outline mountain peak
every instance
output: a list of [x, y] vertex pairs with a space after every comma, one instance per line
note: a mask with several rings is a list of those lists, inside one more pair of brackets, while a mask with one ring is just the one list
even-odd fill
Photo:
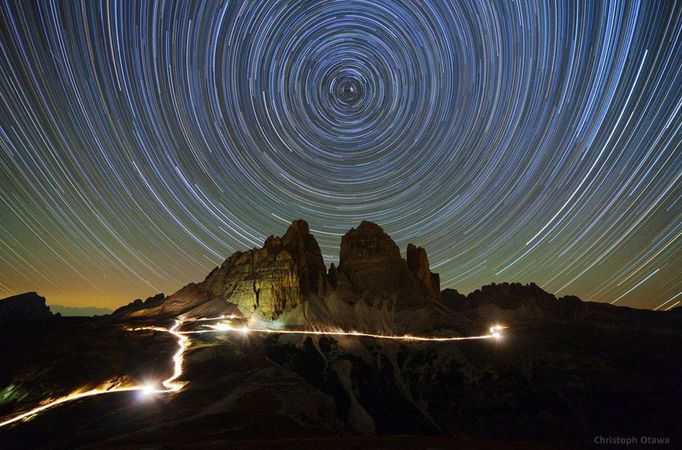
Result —
[[343, 235], [341, 242], [339, 270], [348, 265], [355, 259], [367, 257], [376, 257], [388, 259], [392, 261], [396, 261], [401, 259], [399, 249], [397, 245], [389, 235], [378, 225], [372, 222], [366, 221], [362, 221], [358, 228], [353, 228]]
[[314, 294], [319, 296], [324, 295], [327, 291], [327, 269], [324, 263], [321, 250], [314, 236], [310, 233], [308, 223], [303, 220], [299, 219], [292, 222], [282, 239], [283, 247], [293, 256], [300, 281], [301, 292], [305, 297], [309, 294]]
[[440, 298], [440, 279], [439, 275], [431, 272], [428, 257], [425, 249], [408, 243], [406, 255], [408, 267], [420, 282], [429, 296], [433, 298]]
[[358, 228], [359, 230], [363, 230], [375, 232], [380, 233], [385, 233], [383, 229], [377, 224], [371, 221], [364, 220], [359, 224]]
[[[427, 298], [438, 299], [440, 295], [438, 275], [430, 273], [428, 260], [425, 250], [412, 245], [408, 247], [408, 261], [402, 258], [398, 245], [393, 240], [378, 224], [364, 220], [358, 227], [350, 230], [342, 237], [337, 282], [348, 298], [359, 297], [375, 305], [382, 299], [396, 299], [400, 305], [406, 307], [423, 302]], [[344, 287], [344, 282], [349, 285]]]
[[[395, 308], [408, 309], [440, 297], [438, 275], [430, 272], [425, 249], [408, 245], [408, 263], [401, 255], [396, 243], [379, 225], [365, 220], [342, 236], [339, 265], [326, 268], [320, 248], [306, 221], [293, 220], [283, 237], [271, 236], [266, 239], [262, 247], [234, 253], [222, 265], [211, 272], [203, 282], [187, 286], [159, 304], [154, 303], [148, 313], [173, 311], [178, 314], [223, 314], [227, 310], [237, 310], [246, 317], [255, 315], [271, 321], [306, 304], [306, 308], [320, 306], [331, 300], [351, 304], [361, 300], [368, 305], [387, 305], [390, 310]], [[146, 303], [124, 308], [136, 313], [140, 308], [148, 309]]]
[[315, 238], [310, 232], [307, 222], [299, 219], [292, 222], [283, 237], [271, 236], [265, 241], [263, 247], [236, 253], [229, 258], [200, 285], [210, 298], [216, 299], [216, 304], [225, 303], [235, 304], [243, 315], [248, 317], [256, 313], [266, 319], [271, 320], [313, 298], [327, 294], [327, 271], [320, 248]]
[[285, 238], [289, 235], [306, 235], [310, 234], [309, 227], [308, 223], [302, 219], [296, 219], [290, 224], [284, 236]]

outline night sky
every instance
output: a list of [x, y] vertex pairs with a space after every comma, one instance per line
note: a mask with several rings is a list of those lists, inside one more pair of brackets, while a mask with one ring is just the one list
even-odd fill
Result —
[[307, 219], [329, 263], [337, 259], [341, 234], [365, 219], [379, 223], [404, 250], [409, 241], [425, 247], [443, 286], [466, 292], [494, 281], [534, 282], [552, 293], [627, 306], [664, 309], [682, 300], [681, 196], [682, 152], [682, 2], [656, 0], [639, 2], [469, 1], [454, 0], [292, 1], [38, 1], [0, 2], [0, 297], [35, 289], [52, 303], [114, 307], [161, 291], [168, 294], [191, 281], [198, 281], [233, 252], [257, 246], [270, 234], [282, 235], [291, 219]]

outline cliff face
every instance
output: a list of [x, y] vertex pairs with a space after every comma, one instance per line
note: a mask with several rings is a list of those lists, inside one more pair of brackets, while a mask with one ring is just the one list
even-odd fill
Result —
[[283, 238], [272, 236], [265, 241], [263, 248], [235, 253], [229, 258], [202, 283], [207, 292], [237, 306], [240, 312], [247, 317], [257, 314], [264, 319], [271, 320], [309, 300], [325, 295], [327, 291], [326, 269], [319, 246], [310, 232], [306, 222], [299, 220], [292, 223]]
[[327, 270], [325, 266], [320, 248], [316, 240], [309, 230], [308, 224], [302, 220], [297, 220], [292, 223], [287, 232], [282, 239], [282, 245], [284, 249], [294, 256], [300, 286], [304, 297], [307, 298], [312, 294], [319, 296], [325, 295], [328, 289], [326, 274]]
[[399, 248], [391, 238], [377, 225], [371, 222], [363, 221], [357, 229], [353, 228], [342, 237], [340, 252], [340, 261], [338, 270], [342, 277], [350, 283], [357, 293], [384, 294], [400, 288], [404, 281], [407, 267], [405, 261], [401, 258]]
[[396, 309], [408, 308], [439, 297], [439, 277], [429, 271], [428, 260], [425, 250], [410, 244], [407, 252], [408, 260], [402, 259], [398, 246], [379, 226], [371, 222], [363, 221], [357, 229], [352, 229], [342, 237], [340, 252], [340, 263], [334, 277], [338, 294], [343, 299], [350, 302], [363, 301], [371, 305], [377, 305], [384, 301], [392, 302]]
[[29, 292], [5, 298], [0, 301], [0, 323], [5, 323], [48, 319], [52, 317], [50, 309], [46, 304], [46, 299], [34, 292]]
[[[159, 296], [144, 302], [140, 300], [118, 310], [114, 315], [129, 317], [142, 317], [152, 315], [210, 315], [238, 313], [248, 318], [275, 320], [284, 314], [300, 311], [295, 320], [302, 321], [303, 310], [324, 311], [328, 316], [337, 306], [361, 304], [367, 307], [386, 309], [391, 311], [408, 310], [413, 307], [421, 307], [440, 298], [438, 275], [430, 272], [428, 258], [424, 249], [410, 244], [407, 250], [407, 261], [401, 257], [398, 246], [378, 225], [365, 221], [344, 235], [341, 243], [339, 267], [326, 268], [319, 245], [305, 221], [297, 220], [292, 223], [283, 237], [270, 236], [262, 247], [233, 254], [201, 283], [189, 285], [167, 298]], [[328, 323], [330, 318], [317, 318]], [[340, 301], [342, 305], [329, 305]]]
[[407, 252], [407, 263], [408, 267], [419, 281], [426, 294], [435, 299], [440, 299], [440, 279], [439, 274], [433, 273], [430, 270], [430, 264], [425, 249], [408, 243]]

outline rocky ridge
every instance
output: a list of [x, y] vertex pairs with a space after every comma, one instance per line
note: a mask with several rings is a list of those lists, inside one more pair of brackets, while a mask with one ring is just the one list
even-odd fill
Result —
[[599, 303], [583, 302], [575, 296], [555, 297], [535, 284], [505, 283], [487, 285], [465, 296], [452, 289], [440, 290], [439, 275], [431, 272], [426, 249], [408, 243], [404, 259], [396, 242], [375, 223], [364, 221], [344, 234], [341, 240], [339, 264], [326, 268], [319, 245], [304, 220], [295, 220], [282, 237], [269, 236], [262, 247], [235, 253], [199, 283], [191, 283], [168, 297], [160, 294], [143, 301], [139, 299], [113, 313], [113, 319], [156, 318], [171, 318], [180, 315], [199, 317], [233, 314], [274, 327], [284, 326], [305, 328], [336, 327], [347, 329], [416, 333], [445, 331], [465, 334], [478, 332], [482, 321], [512, 322], [520, 319], [573, 321], [586, 320], [602, 323], [616, 322], [633, 325], [639, 317], [661, 314], [647, 310], [633, 315], [630, 309]]
[[213, 270], [202, 283], [191, 283], [167, 298], [161, 294], [143, 301], [138, 300], [114, 312], [115, 317], [131, 318], [138, 317], [185, 315], [200, 316], [224, 314], [237, 314], [249, 319], [272, 322], [278, 320], [289, 325], [306, 325], [312, 322], [341, 325], [357, 322], [358, 316], [371, 316], [367, 311], [384, 311], [385, 315], [375, 314], [373, 320], [388, 328], [396, 325], [393, 316], [402, 312], [440, 308], [439, 275], [430, 272], [428, 257], [424, 249], [411, 244], [407, 247], [407, 259], [403, 258], [397, 245], [377, 224], [365, 221], [342, 236], [339, 267], [333, 265], [327, 270], [318, 243], [304, 220], [295, 220], [282, 237], [269, 236], [262, 247], [234, 253], [219, 267]]

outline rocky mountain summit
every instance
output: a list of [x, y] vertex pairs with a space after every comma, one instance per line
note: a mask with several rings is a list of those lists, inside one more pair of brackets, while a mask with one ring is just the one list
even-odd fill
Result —
[[325, 266], [320, 247], [305, 221], [295, 220], [282, 237], [269, 236], [261, 247], [235, 253], [199, 283], [191, 283], [168, 297], [159, 294], [144, 301], [139, 299], [113, 313], [113, 320], [168, 318], [179, 316], [202, 317], [233, 314], [266, 326], [304, 328], [334, 327], [370, 331], [388, 331], [395, 333], [443, 332], [465, 334], [480, 333], [482, 323], [534, 320], [585, 321], [604, 324], [620, 323], [632, 326], [652, 316], [661, 317], [657, 312], [632, 310], [601, 303], [585, 302], [574, 296], [555, 297], [535, 284], [505, 283], [487, 285], [465, 296], [452, 289], [440, 290], [439, 275], [431, 272], [426, 249], [408, 243], [404, 259], [398, 246], [379, 225], [365, 220], [344, 234], [341, 240], [338, 265]]
[[[295, 220], [282, 237], [269, 236], [262, 247], [232, 254], [222, 265], [211, 272], [203, 282], [186, 286], [169, 297], [157, 296], [144, 301], [138, 300], [114, 312], [114, 317], [128, 318], [157, 316], [238, 314], [248, 319], [272, 322], [278, 320], [288, 325], [309, 325], [313, 322], [339, 325], [358, 324], [363, 318], [377, 326], [386, 327], [396, 325], [395, 316], [405, 312], [441, 309], [439, 277], [430, 271], [428, 257], [424, 249], [409, 243], [407, 249], [407, 259], [403, 258], [397, 245], [377, 224], [365, 221], [345, 234], [341, 241], [339, 265], [326, 268], [319, 245], [304, 220]], [[370, 310], [377, 314], [366, 314]]]
[[371, 222], [363, 221], [357, 229], [353, 228], [342, 237], [338, 272], [335, 276], [337, 290], [343, 299], [350, 302], [361, 301], [372, 304], [385, 300], [395, 302], [397, 307], [404, 308], [430, 300], [436, 300], [440, 297], [438, 276], [430, 272], [425, 250], [409, 243], [406, 260], [402, 258], [398, 246], [379, 226]]
[[304, 303], [323, 296], [327, 293], [328, 284], [326, 270], [318, 243], [310, 233], [306, 221], [298, 220], [293, 222], [283, 237], [270, 236], [265, 242], [263, 248], [235, 253], [207, 277], [203, 284], [209, 294], [236, 305], [240, 313], [247, 317], [257, 314], [264, 319], [272, 320]]

